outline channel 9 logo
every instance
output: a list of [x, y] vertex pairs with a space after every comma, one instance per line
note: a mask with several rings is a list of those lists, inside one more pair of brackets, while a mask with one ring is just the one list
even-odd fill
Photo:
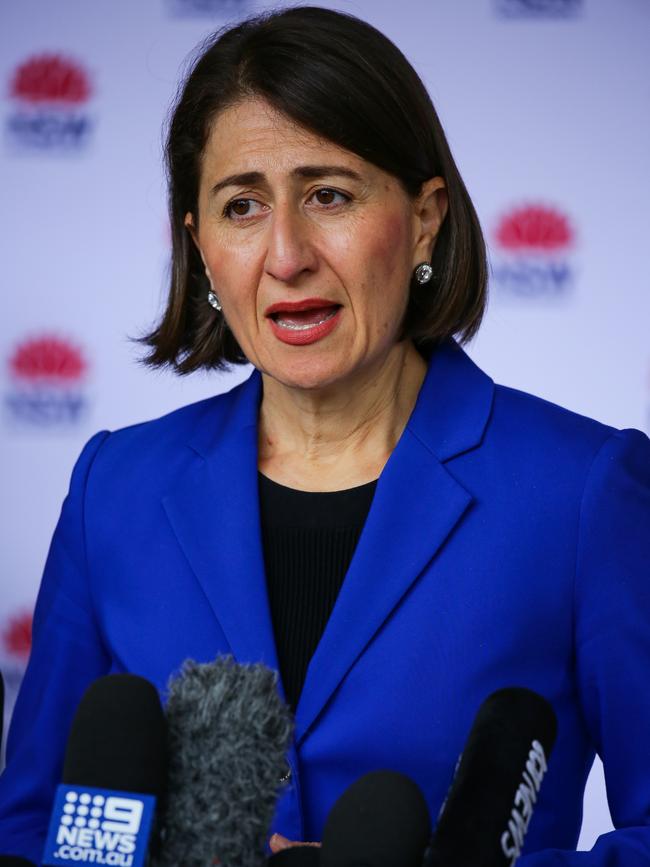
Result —
[[43, 860], [47, 864], [57, 865], [83, 863], [110, 865], [117, 867], [141, 867], [145, 858], [155, 803], [153, 796], [110, 791], [94, 788], [62, 785], [58, 789]]

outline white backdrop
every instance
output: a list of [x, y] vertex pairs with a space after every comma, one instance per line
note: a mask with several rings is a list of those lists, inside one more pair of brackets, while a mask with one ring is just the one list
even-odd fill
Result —
[[[187, 56], [198, 41], [219, 26], [271, 5], [240, 0], [23, 0], [0, 3], [0, 153], [3, 317], [0, 322], [0, 429], [2, 464], [0, 543], [0, 664], [12, 699], [28, 654], [31, 611], [49, 541], [76, 455], [91, 433], [146, 419], [228, 387], [248, 371], [183, 379], [142, 369], [130, 338], [146, 329], [160, 312], [170, 247], [161, 164], [161, 126]], [[650, 241], [650, 112], [650, 2], [639, 0], [340, 0], [321, 4], [360, 15], [391, 37], [412, 61], [429, 88], [488, 237], [493, 271], [489, 312], [480, 335], [468, 349], [472, 357], [498, 381], [527, 390], [618, 427], [650, 428]], [[599, 762], [588, 785], [581, 848], [590, 848], [597, 835], [611, 828]]]

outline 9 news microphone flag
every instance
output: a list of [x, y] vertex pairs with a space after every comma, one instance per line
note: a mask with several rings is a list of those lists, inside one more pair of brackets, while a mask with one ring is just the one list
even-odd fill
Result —
[[147, 851], [157, 798], [162, 794], [166, 776], [166, 728], [158, 694], [153, 685], [143, 678], [129, 674], [112, 674], [95, 681], [84, 694], [74, 718], [67, 746], [62, 783], [57, 789], [42, 863], [49, 865], [76, 865], [88, 863], [121, 867], [142, 867]]

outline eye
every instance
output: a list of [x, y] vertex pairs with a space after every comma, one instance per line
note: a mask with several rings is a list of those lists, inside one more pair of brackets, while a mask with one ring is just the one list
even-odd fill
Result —
[[348, 196], [336, 190], [329, 188], [318, 188], [311, 196], [316, 200], [318, 204], [325, 206], [335, 206], [349, 201], [350, 200]]
[[224, 216], [234, 220], [254, 216], [260, 211], [255, 209], [255, 205], [259, 210], [263, 206], [254, 199], [242, 198], [238, 198], [227, 203], [223, 211]]

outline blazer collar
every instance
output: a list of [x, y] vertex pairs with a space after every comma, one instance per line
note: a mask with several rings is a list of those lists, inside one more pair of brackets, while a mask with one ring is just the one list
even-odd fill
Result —
[[[354, 663], [448, 537], [473, 499], [443, 464], [480, 444], [491, 412], [494, 383], [451, 341], [434, 350], [415, 406], [402, 437], [382, 472], [368, 517], [340, 593], [321, 640], [312, 658], [296, 714], [296, 741], [302, 741]], [[243, 662], [261, 661], [277, 670], [278, 666], [266, 589], [257, 492], [257, 422], [261, 392], [261, 377], [256, 370], [248, 380], [230, 393], [228, 410], [218, 420], [208, 416], [189, 442], [198, 459], [164, 503], [174, 531], [228, 641], [236, 659]]]

